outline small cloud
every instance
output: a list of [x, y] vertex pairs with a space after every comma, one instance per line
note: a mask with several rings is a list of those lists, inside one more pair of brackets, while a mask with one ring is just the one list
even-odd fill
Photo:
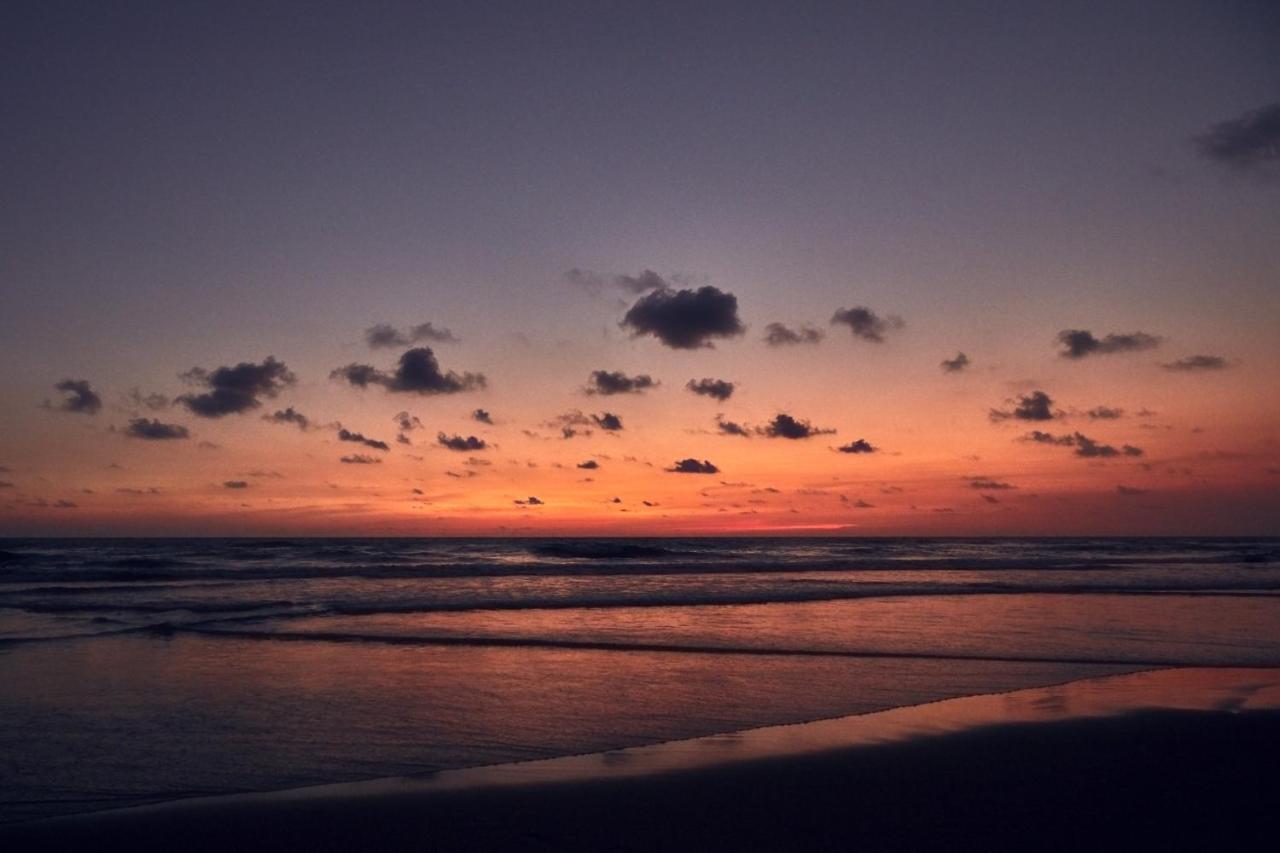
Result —
[[423, 425], [419, 418], [410, 414], [406, 411], [402, 411], [393, 416], [393, 420], [401, 432], [410, 432], [416, 429], [421, 429]]
[[53, 507], [59, 509], [74, 509], [78, 507], [77, 503], [64, 499], [60, 499], [52, 504]]
[[1098, 420], [1114, 420], [1122, 418], [1124, 413], [1123, 409], [1104, 406], [1099, 406], [1087, 411], [1088, 418]]
[[779, 413], [765, 426], [757, 429], [757, 433], [773, 438], [781, 438], [795, 440], [805, 439], [824, 434], [834, 434], [836, 430], [816, 427], [806, 420], [802, 420], [785, 413]]
[[438, 443], [447, 449], [460, 452], [479, 451], [486, 449], [488, 445], [484, 440], [475, 436], [448, 435], [443, 432], [439, 432], [437, 438]]
[[973, 477], [968, 479], [970, 488], [977, 490], [1012, 490], [1018, 488], [1010, 483], [995, 480], [990, 478], [982, 477]]
[[273, 423], [280, 424], [292, 424], [297, 426], [300, 430], [305, 431], [311, 427], [311, 423], [310, 418], [295, 410], [292, 406], [263, 416], [263, 420]]
[[[693, 458], [688, 458], [675, 462], [672, 467], [665, 469], [665, 470], [672, 473], [695, 474], [717, 474], [720, 470], [715, 465], [710, 462], [705, 460], [701, 461]], [[653, 505], [646, 501], [644, 505], [649, 506]]]
[[1195, 137], [1194, 142], [1199, 154], [1207, 160], [1241, 173], [1250, 173], [1267, 179], [1280, 174], [1280, 102], [1275, 102], [1246, 113], [1239, 117], [1214, 124], [1206, 132]]
[[1024, 441], [1060, 446], [1075, 447], [1075, 455], [1086, 458], [1109, 458], [1121, 456], [1140, 457], [1145, 454], [1141, 448], [1126, 444], [1119, 448], [1098, 442], [1078, 432], [1070, 434], [1055, 435], [1037, 430], [1026, 434], [1023, 438]]
[[565, 273], [564, 277], [569, 283], [590, 293], [598, 295], [607, 287], [613, 287], [628, 293], [637, 294], [659, 289], [670, 289], [675, 282], [649, 269], [644, 270], [636, 276], [622, 274], [616, 275], [606, 275], [588, 270], [574, 268]]
[[864, 439], [858, 439], [845, 445], [840, 446], [835, 449], [839, 452], [849, 454], [867, 454], [877, 452], [879, 450]]
[[124, 397], [126, 404], [136, 409], [145, 408], [152, 411], [160, 411], [168, 408], [172, 401], [165, 395], [158, 393], [143, 394], [137, 387], [133, 387]]
[[954, 358], [950, 359], [944, 359], [940, 364], [941, 369], [946, 373], [958, 373], [970, 366], [971, 361], [967, 355], [963, 352], [958, 352]]
[[603, 412], [599, 414], [591, 416], [593, 423], [603, 430], [610, 432], [615, 432], [623, 429], [621, 418], [616, 414], [608, 412]]
[[631, 331], [633, 336], [652, 335], [670, 348], [679, 349], [711, 348], [713, 338], [725, 338], [743, 334], [745, 329], [738, 317], [738, 304], [736, 296], [710, 286], [704, 286], [695, 290], [656, 289], [639, 299], [627, 312], [620, 324]]
[[1054, 419], [1055, 415], [1052, 409], [1052, 398], [1046, 393], [1039, 389], [1028, 394], [1019, 396], [1012, 410], [1003, 410], [991, 409], [989, 413], [991, 420], [996, 421], [1011, 419], [1034, 421], [1042, 421]]
[[1160, 364], [1164, 369], [1177, 372], [1208, 371], [1225, 370], [1233, 365], [1227, 358], [1214, 355], [1194, 355], [1179, 359], [1175, 361]]
[[721, 414], [717, 414], [716, 419], [717, 427], [720, 433], [727, 435], [742, 437], [751, 437], [751, 431], [745, 426], [736, 422], [727, 420]]
[[833, 313], [830, 323], [847, 325], [854, 336], [873, 343], [883, 343], [886, 334], [903, 328], [905, 324], [901, 318], [896, 316], [880, 317], [870, 309], [863, 306], [858, 306], [851, 308], [842, 308]]
[[421, 342], [446, 343], [458, 343], [459, 339], [447, 328], [435, 328], [432, 323], [428, 322], [411, 327], [403, 332], [388, 324], [377, 324], [365, 330], [364, 337], [367, 345], [372, 349], [399, 347]]
[[980, 495], [981, 499], [986, 502], [990, 504], [998, 504], [999, 500], [994, 496], [986, 493]]
[[470, 418], [477, 422], [492, 425], [494, 424], [491, 414], [485, 409], [477, 408], [471, 412]]
[[735, 389], [735, 383], [723, 380], [710, 378], [703, 378], [698, 380], [689, 380], [685, 387], [690, 392], [700, 396], [708, 397], [720, 401], [725, 401], [731, 397]]
[[347, 464], [380, 464], [382, 460], [378, 458], [363, 454], [357, 453], [341, 457], [339, 462]]
[[1116, 486], [1116, 490], [1120, 495], [1131, 496], [1137, 496], [1149, 494], [1149, 490], [1129, 486], [1121, 484]]
[[580, 469], [591, 470], [595, 470], [600, 468], [599, 463], [595, 460], [589, 460], [579, 463], [575, 466]]
[[100, 396], [92, 390], [89, 382], [85, 380], [64, 379], [54, 386], [56, 390], [64, 393], [64, 399], [55, 407], [59, 410], [72, 413], [94, 415], [102, 408], [102, 402]]
[[859, 499], [851, 505], [857, 509], [868, 509], [875, 508], [875, 505], [866, 501], [862, 499]]
[[766, 332], [763, 340], [769, 347], [780, 347], [820, 343], [825, 335], [823, 331], [806, 324], [796, 329], [791, 328], [782, 323], [772, 322], [766, 325]]
[[185, 426], [165, 423], [155, 419], [140, 418], [131, 419], [124, 431], [125, 436], [146, 440], [179, 440], [189, 438], [189, 431]]
[[337, 436], [340, 441], [361, 444], [378, 450], [389, 451], [389, 445], [384, 441], [368, 438], [360, 433], [350, 431], [344, 428], [340, 428], [337, 432]]
[[[545, 423], [547, 427], [560, 430], [563, 438], [568, 439], [592, 434], [592, 427], [597, 427], [607, 432], [617, 432], [623, 429], [622, 419], [616, 414], [608, 412], [588, 416], [579, 410], [575, 409], [558, 416]], [[536, 435], [525, 432], [532, 437]]]
[[242, 480], [229, 480], [222, 483], [224, 488], [235, 490], [241, 490], [249, 488], [249, 482]]
[[1076, 360], [1092, 355], [1114, 354], [1147, 350], [1158, 347], [1162, 341], [1160, 337], [1141, 332], [1123, 333], [1124, 334], [1110, 333], [1099, 339], [1088, 330], [1063, 330], [1057, 334], [1057, 341], [1063, 348], [1059, 353], [1061, 357]]
[[518, 499], [514, 501], [515, 504], [525, 506], [537, 506], [544, 505], [545, 502], [535, 496], [531, 496], [523, 500]]
[[261, 363], [242, 362], [236, 365], [219, 367], [211, 371], [195, 367], [181, 375], [182, 379], [191, 384], [208, 388], [204, 393], [182, 395], [176, 401], [182, 403], [195, 415], [207, 418], [218, 418], [230, 414], [241, 413], [260, 406], [260, 397], [273, 398], [286, 387], [296, 382], [296, 377], [284, 364], [269, 356]]
[[658, 384], [648, 375], [643, 374], [634, 376], [629, 376], [620, 371], [614, 371], [596, 370], [591, 373], [585, 390], [586, 394], [607, 396], [619, 394], [639, 393], [652, 388]]
[[459, 374], [453, 371], [443, 372], [433, 352], [428, 346], [408, 350], [401, 356], [395, 369], [389, 373], [369, 365], [354, 363], [334, 369], [330, 374], [331, 379], [345, 381], [354, 387], [366, 388], [372, 385], [378, 385], [393, 393], [415, 393], [425, 395], [449, 394], [482, 389], [488, 384], [483, 374], [469, 373]]

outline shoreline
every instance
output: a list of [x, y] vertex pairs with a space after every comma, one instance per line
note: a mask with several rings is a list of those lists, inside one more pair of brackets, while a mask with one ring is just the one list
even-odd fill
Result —
[[[647, 834], [674, 820], [688, 835], [668, 838], [659, 845], [675, 849], [714, 848], [716, 837], [730, 844], [733, 826], [723, 826], [725, 815], [754, 834], [790, 826], [788, 837], [799, 831], [794, 814], [811, 812], [841, 784], [868, 801], [886, 797], [886, 772], [908, 791], [925, 791], [952, 778], [965, 789], [986, 773], [1029, 773], [1048, 802], [1074, 786], [1071, 773], [1050, 769], [1064, 761], [1098, 765], [1119, 757], [1117, 769], [1137, 774], [1149, 794], [1169, 782], [1196, 787], [1200, 800], [1209, 796], [1219, 812], [1228, 806], [1208, 783], [1215, 775], [1191, 764], [1248, 766], [1249, 761], [1280, 755], [1280, 668], [1151, 669], [1003, 693], [974, 695], [859, 715], [754, 729], [604, 752], [443, 771], [423, 777], [396, 777], [264, 792], [195, 798], [11, 824], [0, 831], [32, 849], [159, 849], [180, 843], [188, 849], [276, 849], [278, 831], [311, 849], [416, 849], [429, 837], [432, 849], [512, 849], [528, 833], [557, 839], [554, 849], [598, 849], [600, 844], [648, 849], [659, 840]], [[981, 802], [968, 802], [960, 811], [939, 801], [913, 804], [922, 818], [941, 809], [952, 819], [981, 811]], [[1280, 807], [1280, 783], [1265, 772], [1247, 787]], [[1145, 766], [1174, 751], [1185, 769], [1171, 776]], [[763, 811], [744, 814], [734, 804], [757, 797], [762, 790], [773, 791]], [[1002, 757], [982, 770], [957, 758], [974, 751]], [[892, 796], [859, 819], [867, 825], [892, 814]], [[791, 838], [802, 847], [830, 837], [821, 819], [806, 839]], [[881, 829], [862, 838], [873, 850], [893, 839]], [[780, 779], [791, 779], [793, 791], [777, 791]], [[1113, 783], [1101, 776], [1093, 782], [1101, 792]], [[778, 820], [756, 827], [771, 810]], [[715, 825], [714, 838], [701, 835]]]

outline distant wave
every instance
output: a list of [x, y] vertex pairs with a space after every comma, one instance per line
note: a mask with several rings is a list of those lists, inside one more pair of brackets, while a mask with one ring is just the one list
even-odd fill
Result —
[[341, 564], [286, 562], [232, 566], [225, 564], [195, 565], [174, 561], [132, 559], [113, 564], [93, 563], [76, 565], [19, 563], [15, 568], [0, 570], [0, 583], [103, 582], [211, 580], [237, 581], [331, 579], [431, 579], [509, 577], [640, 576], [825, 573], [871, 571], [1098, 571], [1146, 567], [1242, 565], [1261, 567], [1276, 564], [1275, 556], [1264, 554], [1233, 555], [1228, 559], [1216, 556], [1182, 558], [1171, 564], [1169, 560], [1114, 557], [1088, 560], [1049, 556], [918, 558], [904, 561], [881, 557], [830, 556], [771, 560], [757, 555], [724, 557], [700, 562], [674, 554], [664, 560], [637, 553], [625, 556], [611, 555], [548, 558], [539, 562], [504, 561], [453, 563], [352, 561]]
[[593, 541], [572, 541], [552, 543], [531, 546], [528, 552], [544, 557], [581, 559], [626, 559], [649, 558], [674, 555], [681, 553], [661, 546], [602, 540]]
[[[197, 626], [165, 626], [159, 629], [165, 633], [191, 633], [209, 636], [269, 641], [364, 643], [391, 645], [541, 648], [599, 651], [764, 656], [821, 657], [954, 660], [1015, 663], [1092, 664], [1101, 665], [1162, 667], [1187, 665], [1229, 667], [1242, 665], [1237, 657], [1225, 657], [1220, 660], [1167, 656], [991, 654], [935, 651], [888, 650], [871, 648], [851, 649], [679, 643], [495, 635], [427, 634], [414, 635], [317, 631], [268, 631]], [[1248, 665], [1280, 666], [1280, 653], [1264, 660], [1250, 661]]]

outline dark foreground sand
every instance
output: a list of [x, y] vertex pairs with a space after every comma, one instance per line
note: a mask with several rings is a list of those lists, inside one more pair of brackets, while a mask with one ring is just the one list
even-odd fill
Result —
[[[657, 747], [490, 770], [442, 774], [430, 780], [394, 780], [257, 796], [212, 798], [12, 827], [0, 831], [0, 847], [11, 850], [752, 850], [1096, 850], [1100, 849], [1273, 850], [1280, 841], [1280, 710], [1274, 709], [1278, 672], [1240, 670], [1220, 679], [1214, 689], [1194, 698], [1196, 671], [1128, 676], [1059, 689], [968, 699], [843, 721], [761, 730], [762, 735], [702, 739], [692, 748]], [[1110, 682], [1129, 689], [1122, 702], [1098, 704]], [[982, 722], [991, 712], [1019, 722]]]

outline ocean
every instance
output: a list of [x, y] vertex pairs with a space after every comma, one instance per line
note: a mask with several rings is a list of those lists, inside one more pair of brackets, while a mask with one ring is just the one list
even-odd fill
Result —
[[1280, 539], [715, 539], [145, 539], [0, 540], [0, 823], [204, 795], [269, 790], [600, 751], [776, 724], [806, 721], [1143, 669], [1179, 666], [1280, 666]]

